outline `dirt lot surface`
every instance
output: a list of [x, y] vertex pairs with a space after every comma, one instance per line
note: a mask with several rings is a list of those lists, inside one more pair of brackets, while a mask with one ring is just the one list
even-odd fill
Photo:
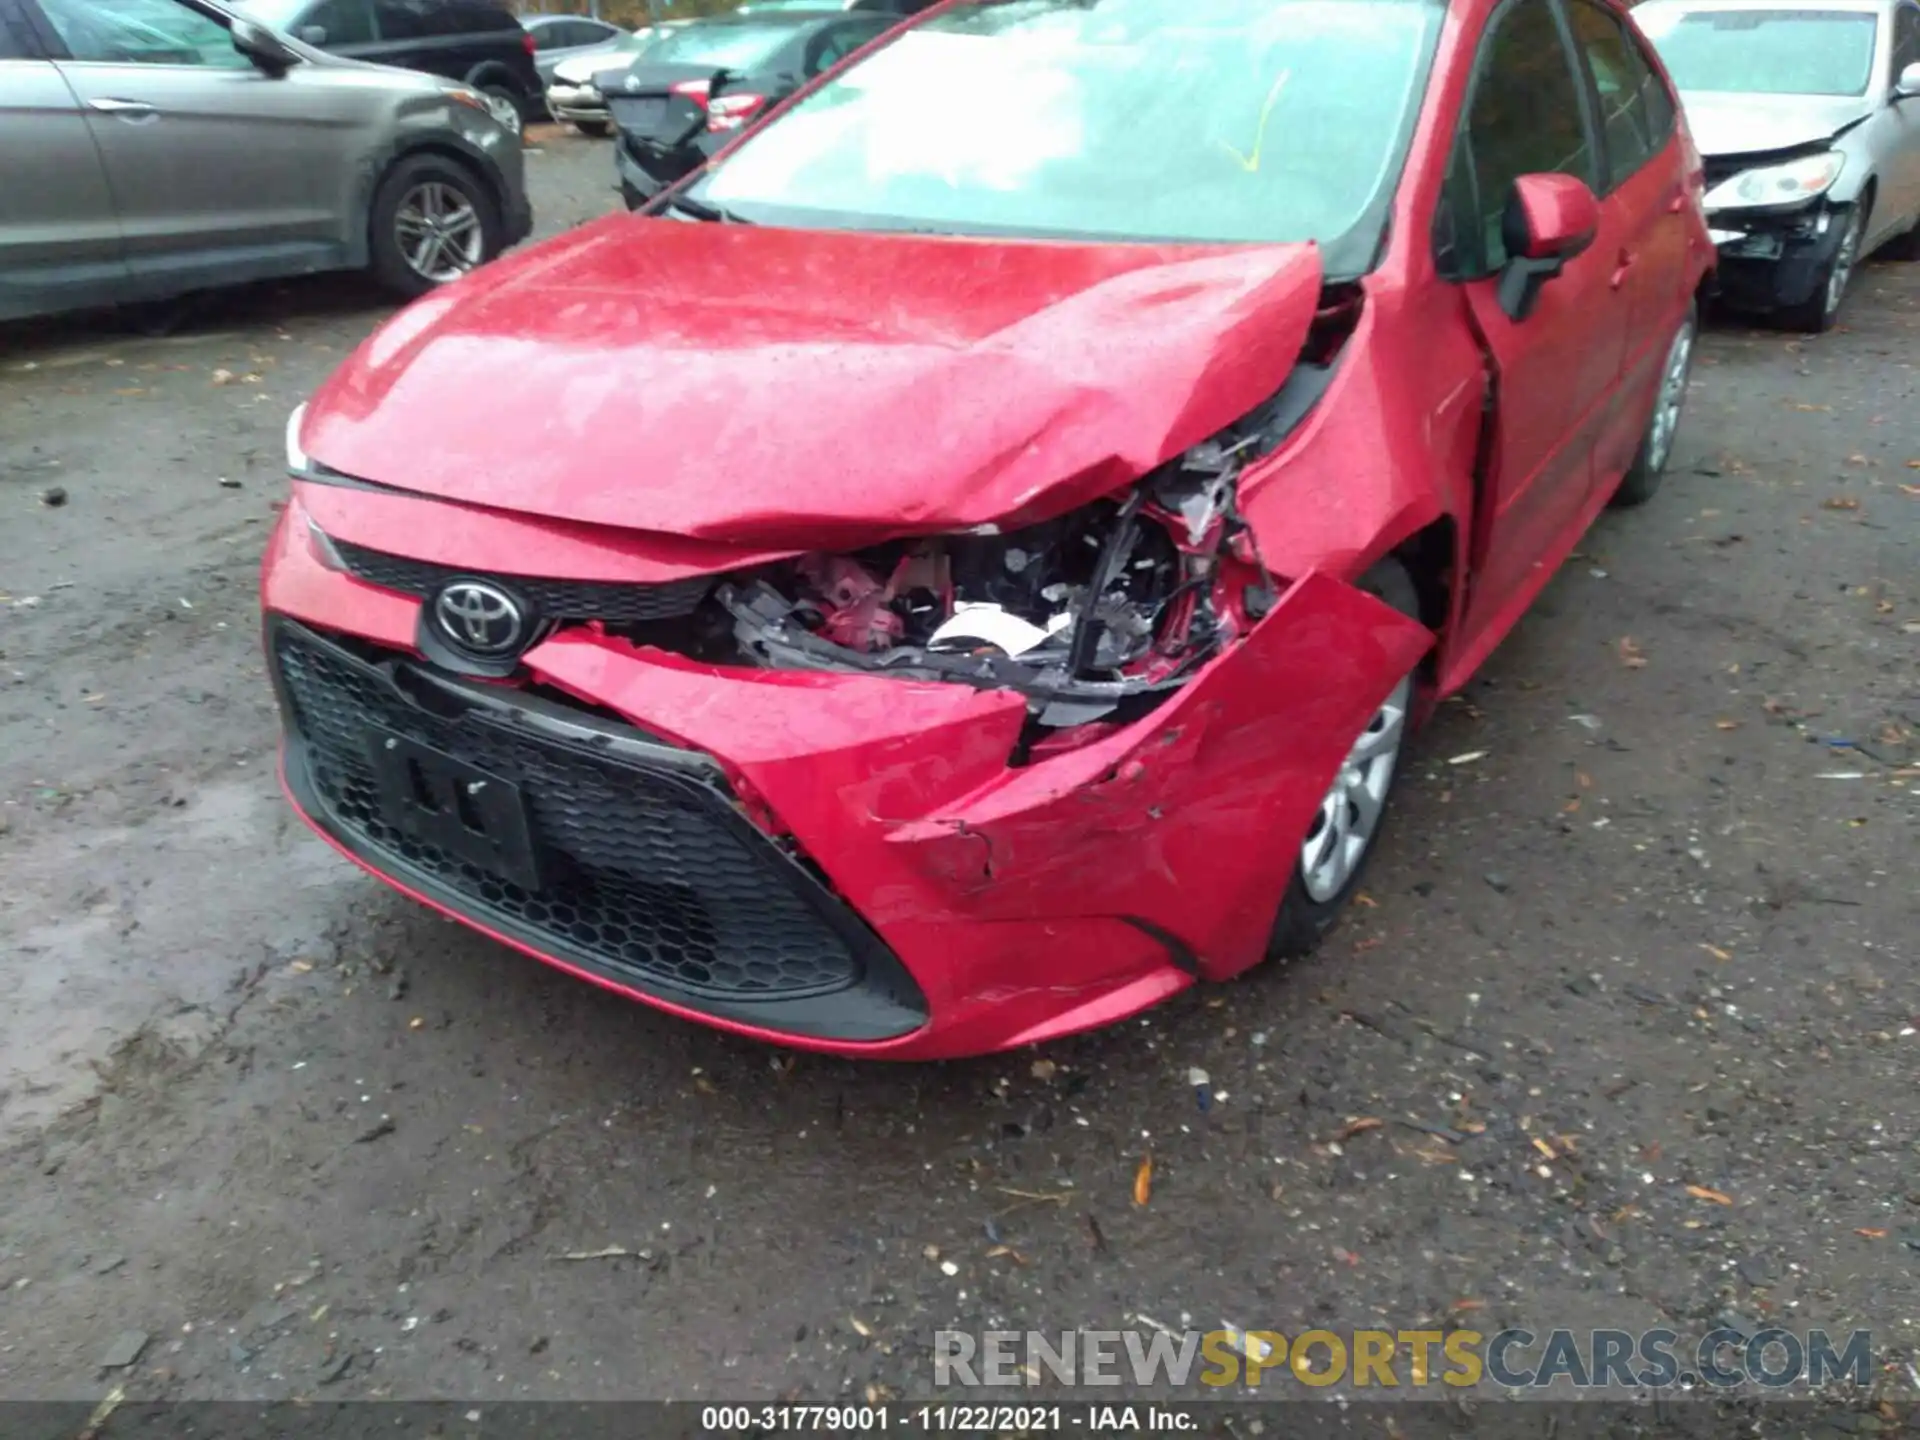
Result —
[[[1673, 1325], [1867, 1326], [1896, 1363], [1920, 1349], [1920, 906], [1915, 887], [1920, 621], [1920, 266], [1871, 265], [1859, 276], [1843, 330], [1815, 341], [1719, 322], [1707, 338], [1667, 489], [1645, 510], [1608, 515], [1475, 685], [1427, 730], [1362, 905], [1315, 960], [1191, 995], [1112, 1032], [978, 1062], [877, 1068], [770, 1051], [627, 1005], [446, 923], [357, 873], [294, 823], [274, 784], [276, 725], [257, 649], [254, 567], [279, 499], [284, 417], [385, 311], [357, 282], [322, 280], [230, 295], [164, 339], [92, 322], [0, 329], [0, 1395], [96, 1400], [115, 1382], [138, 1397], [570, 1397], [926, 1394], [935, 1328], [1176, 1326]], [[543, 234], [603, 211], [612, 199], [605, 146], [552, 137], [530, 161]], [[127, 1332], [144, 1341], [131, 1368], [102, 1369]], [[1134, 1203], [1136, 1170], [1152, 1154], [1151, 1197]]]

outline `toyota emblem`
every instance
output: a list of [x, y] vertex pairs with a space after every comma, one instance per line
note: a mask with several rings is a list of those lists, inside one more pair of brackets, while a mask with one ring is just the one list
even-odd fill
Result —
[[530, 634], [529, 614], [522, 602], [498, 586], [482, 580], [458, 580], [443, 587], [434, 603], [434, 617], [447, 641], [474, 656], [492, 659], [517, 654]]

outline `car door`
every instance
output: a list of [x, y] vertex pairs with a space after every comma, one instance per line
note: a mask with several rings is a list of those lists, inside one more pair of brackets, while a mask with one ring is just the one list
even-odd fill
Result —
[[1441, 275], [1455, 282], [1494, 375], [1484, 479], [1475, 514], [1475, 571], [1466, 620], [1469, 631], [1502, 624], [1544, 584], [1575, 541], [1588, 507], [1595, 450], [1611, 417], [1626, 338], [1627, 300], [1615, 278], [1624, 238], [1604, 214], [1594, 241], [1546, 282], [1532, 311], [1517, 321], [1503, 311], [1498, 291], [1509, 256], [1508, 212], [1515, 179], [1525, 174], [1560, 172], [1598, 189], [1602, 177], [1588, 94], [1581, 81], [1562, 17], [1552, 0], [1511, 0], [1495, 11], [1479, 47], [1436, 225], [1436, 260]]
[[1603, 422], [1595, 455], [1594, 485], [1609, 491], [1630, 466], [1642, 441], [1667, 352], [1689, 304], [1690, 233], [1687, 218], [1687, 159], [1677, 131], [1675, 102], [1621, 14], [1599, 0], [1567, 0], [1567, 12], [1597, 118], [1601, 152], [1603, 228], [1617, 238], [1612, 279], [1627, 300], [1621, 379]]
[[120, 232], [104, 169], [79, 101], [12, 0], [0, 0], [0, 320], [112, 301], [120, 297], [126, 277]]
[[88, 0], [36, 0], [67, 53], [56, 63], [84, 107], [107, 173], [134, 290], [176, 290], [189, 275], [229, 280], [296, 269], [308, 255], [316, 263], [337, 263], [341, 221], [335, 205], [340, 167], [352, 160], [353, 97], [341, 87], [303, 86], [290, 77], [266, 75], [232, 47], [230, 34], [214, 14], [178, 0], [117, 0], [109, 7]]

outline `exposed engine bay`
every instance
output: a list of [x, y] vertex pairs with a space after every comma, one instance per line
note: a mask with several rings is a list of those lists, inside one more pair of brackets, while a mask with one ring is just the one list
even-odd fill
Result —
[[1275, 602], [1275, 588], [1232, 504], [1241, 466], [1263, 449], [1260, 429], [1200, 447], [1127, 494], [1022, 530], [899, 541], [847, 555], [814, 554], [720, 586], [714, 598], [729, 612], [743, 659], [775, 667], [862, 671], [1012, 689], [1026, 696], [1035, 722], [1054, 729], [1139, 712], [1180, 685]]

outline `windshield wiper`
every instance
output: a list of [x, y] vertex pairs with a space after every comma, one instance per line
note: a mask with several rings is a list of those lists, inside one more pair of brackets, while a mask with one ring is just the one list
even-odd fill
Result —
[[667, 209], [677, 210], [697, 220], [705, 222], [751, 224], [732, 211], [701, 201], [695, 200], [683, 194], [677, 194], [667, 201]]

